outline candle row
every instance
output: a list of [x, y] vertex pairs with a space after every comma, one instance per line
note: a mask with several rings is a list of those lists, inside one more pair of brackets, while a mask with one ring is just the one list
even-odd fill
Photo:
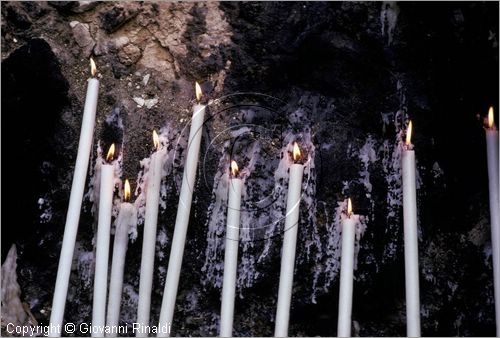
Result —
[[[99, 81], [95, 77], [97, 68], [91, 58], [91, 75], [88, 84], [78, 150], [55, 288], [50, 322], [55, 327], [61, 327], [68, 287], [70, 272], [91, 148], [98, 96]], [[188, 148], [177, 212], [158, 327], [170, 327], [173, 317], [189, 219], [206, 106], [199, 103], [202, 95], [200, 85], [195, 84], [197, 103], [194, 107], [188, 143]], [[420, 309], [419, 300], [415, 154], [411, 142], [412, 124], [410, 120], [402, 153], [403, 214], [405, 253], [405, 275], [408, 336], [420, 336]], [[287, 336], [293, 280], [302, 180], [304, 166], [298, 144], [294, 142], [292, 154], [293, 163], [289, 169], [289, 179], [276, 317], [275, 336]], [[164, 173], [164, 166], [167, 155], [166, 149], [161, 146], [157, 133], [153, 131], [153, 139], [156, 150], [151, 157], [146, 189], [146, 207], [141, 265], [137, 322], [142, 325], [149, 326], [160, 186]], [[105, 316], [111, 216], [114, 187], [114, 169], [112, 163], [115, 149], [112, 145], [101, 168], [101, 174], [93, 307], [93, 325], [104, 326]], [[239, 235], [241, 194], [244, 182], [238, 176], [238, 165], [232, 160], [229, 192], [220, 331], [221, 336], [231, 336], [233, 320]], [[499, 266], [500, 262], [499, 241], [498, 152], [498, 131], [493, 121], [493, 108], [488, 113], [488, 122], [486, 130], [495, 293], [495, 303], [497, 330], [500, 323]], [[125, 256], [128, 240], [128, 228], [137, 220], [137, 211], [133, 205], [125, 201], [121, 206], [117, 220], [112, 262], [107, 323], [114, 326], [118, 323]], [[338, 336], [349, 336], [351, 327], [352, 289], [354, 250], [355, 219], [349, 198], [347, 212], [342, 223], [342, 248], [339, 305]], [[125, 194], [125, 200], [130, 196], [130, 188], [127, 180], [124, 186], [129, 190]], [[170, 330], [158, 332], [158, 336], [169, 336]], [[52, 331], [50, 336], [57, 336], [62, 332]], [[136, 336], [146, 335], [142, 330]]]

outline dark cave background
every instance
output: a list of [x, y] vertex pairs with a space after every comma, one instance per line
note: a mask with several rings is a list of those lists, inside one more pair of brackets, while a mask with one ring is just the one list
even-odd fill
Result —
[[[166, 121], [179, 125], [179, 117], [189, 117], [193, 96], [192, 83], [200, 78], [208, 99], [239, 91], [254, 91], [275, 96], [292, 105], [304, 96], [316, 96], [322, 109], [311, 116], [317, 150], [316, 198], [332, 204], [341, 199], [342, 181], [355, 179], [357, 165], [346, 153], [347, 143], [362, 145], [367, 134], [379, 140], [395, 140], [394, 126], [383, 128], [380, 114], [402, 110], [414, 121], [416, 150], [423, 182], [419, 194], [421, 272], [427, 269], [435, 276], [431, 282], [421, 275], [421, 304], [429, 313], [422, 317], [422, 336], [495, 336], [491, 257], [485, 255], [490, 242], [486, 156], [482, 119], [492, 104], [498, 122], [498, 2], [317, 2], [126, 3], [65, 1], [61, 2], [1, 2], [2, 48], [2, 263], [11, 244], [18, 245], [18, 276], [24, 300], [39, 323], [48, 323], [81, 120], [89, 55], [94, 56], [102, 76], [94, 139], [121, 138], [105, 124], [105, 116], [119, 108], [124, 124], [123, 144], [129, 152], [122, 167], [127, 176], [136, 177], [139, 160], [149, 155], [149, 127], [162, 127]], [[354, 283], [353, 319], [359, 323], [359, 336], [405, 336], [404, 265], [402, 246], [398, 246], [396, 256], [375, 266], [365, 259], [369, 254], [380, 260], [386, 242], [402, 243], [402, 238], [387, 238], [385, 230], [385, 182], [382, 174], [373, 173], [373, 221], [368, 223], [355, 275], [364, 275]], [[206, 211], [211, 195], [202, 191], [193, 207], [174, 322], [174, 335], [217, 335], [218, 328], [207, 328], [205, 317], [219, 312], [219, 290], [200, 287], [199, 255], [204, 253]], [[306, 297], [310, 286], [297, 266], [289, 332], [290, 336], [336, 336], [338, 281], [313, 304]], [[245, 292], [245, 298], [236, 300], [234, 335], [273, 335], [279, 256], [269, 268], [269, 274]], [[66, 321], [90, 321], [91, 291], [73, 276], [70, 287], [77, 302], [66, 302]], [[140, 88], [148, 98], [161, 97], [160, 103], [152, 109], [138, 108], [131, 98], [145, 73], [150, 73], [152, 80]], [[88, 201], [80, 222], [79, 241], [90, 249], [94, 223]], [[180, 306], [189, 290], [200, 289], [204, 295], [193, 314]], [[141, 236], [129, 246], [128, 263], [132, 271], [140, 264]], [[370, 201], [359, 188], [351, 190], [360, 214], [370, 214]], [[158, 319], [163, 282], [156, 277], [151, 321]], [[176, 195], [167, 197], [169, 206], [158, 219], [167, 222], [175, 218]], [[39, 198], [50, 200], [51, 220], [40, 222]], [[397, 15], [391, 42], [387, 33], [389, 22], [383, 15]], [[444, 173], [438, 180], [429, 173], [436, 161]], [[129, 40], [124, 45], [116, 42], [123, 35]], [[456, 290], [449, 289], [449, 280], [459, 285]], [[320, 145], [333, 144], [328, 150]]]

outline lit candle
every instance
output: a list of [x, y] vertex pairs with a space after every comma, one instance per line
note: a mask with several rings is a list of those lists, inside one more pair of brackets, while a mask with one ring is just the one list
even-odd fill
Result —
[[241, 197], [243, 185], [243, 181], [237, 177], [238, 173], [238, 167], [236, 161], [231, 161], [231, 176], [229, 188], [226, 235], [225, 246], [224, 269], [223, 282], [221, 312], [220, 333], [220, 337], [232, 337], [232, 332], [234, 308], [237, 270], [240, 217]]
[[[153, 276], [155, 252], [158, 214], [160, 193], [160, 186], [163, 174], [163, 166], [165, 161], [166, 149], [160, 149], [160, 142], [156, 131], [153, 131], [153, 139], [156, 150], [151, 157], [149, 169], [146, 196], [144, 231], [141, 264], [139, 289], [138, 312], [137, 322], [141, 325], [149, 326], [151, 296]], [[148, 336], [143, 330], [138, 330], [136, 336]]]
[[[178, 286], [189, 219], [193, 192], [195, 182], [204, 118], [205, 110], [206, 106], [199, 103], [202, 96], [202, 92], [200, 87], [197, 82], [195, 86], [198, 104], [194, 105], [189, 137], [186, 164], [185, 164], [181, 188], [174, 231], [173, 235], [166, 279], [159, 320], [159, 327], [170, 327], [173, 317]], [[168, 337], [171, 330], [159, 330], [157, 337]]]
[[500, 220], [499, 209], [500, 209], [499, 198], [499, 134], [494, 122], [493, 107], [490, 107], [488, 114], [488, 124], [486, 130], [487, 156], [489, 183], [490, 220], [491, 224], [493, 270], [494, 272], [494, 286], [495, 308], [496, 332], [496, 336], [500, 336], [500, 243]]
[[[103, 164], [101, 168], [98, 220], [96, 246], [95, 272], [94, 281], [93, 303], [92, 314], [92, 324], [100, 327], [104, 327], [105, 321], [106, 302], [107, 292], [108, 262], [109, 254], [110, 232], [113, 202], [114, 182], [114, 166], [110, 163], [113, 159], [115, 148], [113, 143], [109, 149], [106, 158], [107, 163]], [[92, 332], [92, 336], [99, 336], [98, 332]]]
[[61, 332], [70, 275], [80, 215], [81, 207], [84, 191], [92, 143], [98, 97], [99, 81], [95, 78], [96, 72], [96, 67], [94, 61], [90, 59], [92, 76], [88, 81], [87, 90], [78, 149], [67, 214], [58, 269], [52, 305], [50, 320], [50, 327], [56, 329], [50, 330], [49, 335], [55, 337], [59, 336], [64, 332]]
[[339, 302], [337, 337], [351, 337], [351, 323], [352, 305], [353, 283], [354, 253], [355, 228], [356, 226], [356, 219], [352, 213], [352, 207], [351, 200], [349, 197], [348, 202], [347, 215], [343, 215], [342, 226], [341, 266], [340, 277]]
[[418, 242], [417, 229], [417, 209], [416, 192], [415, 153], [411, 144], [412, 122], [410, 121], [408, 126], [405, 145], [402, 154], [402, 173], [403, 195], [404, 236], [405, 272], [406, 303], [407, 329], [407, 336], [416, 337], [420, 337], [420, 309], [419, 286]]
[[123, 278], [125, 261], [128, 243], [128, 235], [129, 229], [137, 224], [137, 211], [134, 205], [128, 202], [131, 193], [129, 181], [125, 179], [124, 190], [124, 201], [120, 206], [119, 214], [115, 222], [115, 232], [112, 261], [109, 292], [107, 312], [107, 321], [106, 325], [109, 327], [117, 327], [119, 320], [122, 295]]
[[293, 148], [293, 159], [295, 163], [290, 166], [287, 202], [282, 253], [277, 308], [275, 326], [275, 337], [286, 337], [288, 333], [289, 316], [292, 292], [295, 256], [299, 216], [299, 209], [304, 165], [297, 162], [301, 157], [300, 149], [295, 141]]

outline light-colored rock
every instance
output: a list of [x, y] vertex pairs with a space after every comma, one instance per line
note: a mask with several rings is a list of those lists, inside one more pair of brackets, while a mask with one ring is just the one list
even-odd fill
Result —
[[146, 99], [145, 102], [145, 106], [149, 109], [150, 109], [156, 105], [158, 103], [159, 99], [155, 97], [156, 98], [150, 99]]
[[90, 56], [91, 52], [95, 45], [95, 42], [90, 33], [89, 24], [83, 23], [76, 21], [69, 22], [72, 29], [73, 36], [75, 40], [78, 45], [83, 51], [83, 55], [87, 58]]
[[143, 107], [145, 103], [145, 99], [141, 97], [133, 97], [133, 101], [136, 102], [138, 108], [139, 108]]
[[82, 13], [87, 11], [97, 6], [98, 2], [96, 1], [78, 1], [78, 6], [72, 9], [72, 12], [77, 13]]
[[115, 39], [114, 38], [113, 44], [115, 49], [118, 50], [122, 49], [124, 47], [128, 44], [129, 44], [130, 40], [127, 36], [121, 36]]
[[16, 271], [17, 267], [17, 255], [16, 246], [14, 244], [9, 251], [4, 263], [1, 268], [1, 305], [2, 311], [1, 318], [2, 324], [6, 325], [11, 322], [15, 326], [31, 326], [31, 314], [26, 311], [26, 307], [22, 303], [20, 298], [21, 294], [20, 286], [17, 281], [17, 275]]
[[165, 75], [169, 80], [173, 80], [176, 77], [172, 69], [173, 68], [171, 63], [167, 61], [169, 58], [168, 52], [162, 47], [157, 43], [151, 42], [146, 45], [141, 58], [138, 63], [141, 66], [145, 68], [154, 69], [165, 74]]

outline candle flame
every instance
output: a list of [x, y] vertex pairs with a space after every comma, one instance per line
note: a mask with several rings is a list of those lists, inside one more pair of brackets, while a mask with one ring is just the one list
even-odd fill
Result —
[[195, 88], [197, 102], [198, 100], [199, 102], [203, 94], [202, 90], [198, 82], [195, 82]]
[[300, 159], [301, 157], [301, 152], [299, 147], [297, 143], [298, 142], [294, 142], [293, 149], [293, 160], [296, 161]]
[[94, 61], [91, 56], [90, 61], [91, 73], [92, 77], [95, 77], [97, 70], [96, 65]]
[[128, 201], [130, 198], [131, 193], [130, 184], [128, 179], [125, 180], [124, 189], [124, 201]]
[[156, 131], [157, 130], [153, 130], [153, 143], [156, 150], [158, 150], [160, 145], [159, 137]]
[[489, 128], [493, 128], [494, 126], [494, 112], [493, 107], [492, 105], [489, 109], [488, 114], [488, 126]]
[[111, 161], [112, 161], [114, 156], [115, 150], [115, 144], [113, 143], [110, 147], [107, 154], [106, 159], [106, 161], [110, 162]]
[[231, 175], [234, 177], [236, 177], [239, 171], [238, 165], [237, 165], [236, 161], [232, 160], [231, 163]]
[[352, 203], [350, 198], [348, 198], [347, 214], [349, 218], [352, 214]]
[[410, 119], [408, 126], [406, 134], [406, 142], [405, 142], [407, 146], [411, 145], [411, 141], [412, 127], [412, 122]]

